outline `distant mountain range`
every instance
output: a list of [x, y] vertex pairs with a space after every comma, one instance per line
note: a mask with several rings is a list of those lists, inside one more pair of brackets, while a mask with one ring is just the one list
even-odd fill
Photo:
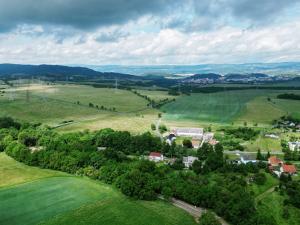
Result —
[[9, 75], [10, 76], [20, 77], [25, 76], [43, 76], [62, 77], [65, 79], [66, 76], [80, 76], [92, 78], [94, 77], [96, 78], [119, 79], [136, 79], [137, 77], [132, 75], [110, 72], [101, 72], [97, 71], [84, 67], [75, 67], [56, 65], [31, 65], [9, 64], [0, 64], [0, 77]]
[[134, 66], [110, 65], [98, 66], [100, 65], [83, 65], [86, 67], [93, 69], [97, 71], [108, 72], [114, 72], [130, 74], [135, 75], [158, 75], [163, 76], [178, 75], [182, 76], [196, 74], [215, 73], [224, 75], [230, 73], [244, 74], [249, 73], [262, 73], [272, 75], [300, 75], [300, 62], [286, 62], [282, 63], [258, 63], [236, 64], [211, 64], [189, 65], [174, 65]]
[[[117, 79], [125, 85], [163, 86], [171, 86], [180, 83], [208, 84], [215, 83], [265, 83], [287, 81], [300, 78], [300, 76], [289, 74], [270, 75], [265, 73], [258, 72], [236, 73], [220, 74], [222, 73], [197, 73], [193, 75], [177, 76], [167, 76], [152, 74], [141, 76], [133, 75], [125, 73], [105, 71], [103, 72], [93, 70], [89, 68], [76, 66], [76, 67], [57, 65], [30, 65], [8, 64], [0, 64], [0, 77], [12, 79], [21, 78], [29, 78], [34, 77], [45, 78], [52, 81], [63, 81], [65, 80], [77, 82], [87, 82], [110, 83], [110, 85]], [[178, 78], [176, 79], [166, 79], [169, 78]], [[269, 64], [268, 68], [270, 68]]]

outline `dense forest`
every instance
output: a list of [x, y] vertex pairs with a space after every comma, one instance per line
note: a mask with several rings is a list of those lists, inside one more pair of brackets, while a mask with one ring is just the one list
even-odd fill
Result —
[[[262, 162], [255, 164], [239, 164], [233, 163], [224, 157], [222, 144], [218, 144], [214, 147], [205, 143], [196, 153], [198, 158], [189, 170], [184, 170], [181, 158], [188, 155], [188, 149], [174, 144], [170, 146], [161, 142], [159, 138], [153, 136], [149, 133], [138, 135], [133, 135], [125, 131], [115, 131], [111, 129], [105, 129], [93, 132], [86, 131], [82, 132], [60, 134], [40, 124], [19, 123], [10, 118], [0, 118], [0, 150], [17, 160], [31, 166], [58, 170], [81, 176], [87, 176], [93, 179], [97, 179], [109, 184], [115, 185], [123, 194], [136, 199], [155, 200], [159, 194], [167, 199], [174, 197], [194, 205], [208, 208], [214, 211], [232, 224], [241, 225], [248, 225], [252, 224], [269, 225], [276, 224], [273, 219], [256, 210], [254, 196], [249, 192], [247, 175], [254, 176], [253, 182], [259, 184], [264, 182], [264, 174], [259, 171], [266, 169], [266, 164]], [[300, 197], [299, 182], [288, 180], [282, 184], [290, 197], [290, 203], [298, 207]], [[146, 159], [150, 151], [159, 151], [168, 157], [176, 157], [174, 164], [156, 164]]]

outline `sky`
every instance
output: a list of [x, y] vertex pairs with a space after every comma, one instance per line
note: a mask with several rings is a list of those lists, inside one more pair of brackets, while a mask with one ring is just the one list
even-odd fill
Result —
[[300, 61], [300, 0], [0, 0], [0, 63], [45, 64], [127, 65], [182, 65], [240, 63]]

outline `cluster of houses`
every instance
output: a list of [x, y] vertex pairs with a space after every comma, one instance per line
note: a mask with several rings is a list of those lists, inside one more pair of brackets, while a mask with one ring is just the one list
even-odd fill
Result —
[[167, 137], [166, 141], [170, 146], [176, 139], [176, 137], [181, 137], [192, 138], [191, 143], [192, 141], [193, 148], [197, 148], [196, 149], [200, 147], [206, 142], [212, 145], [215, 145], [219, 142], [214, 139], [214, 133], [210, 132], [204, 132], [204, 129], [202, 128], [171, 128], [171, 132], [170, 133]]
[[282, 175], [280, 174], [286, 174], [293, 175], [297, 173], [297, 169], [295, 165], [289, 164], [284, 163], [282, 160], [275, 156], [272, 156], [268, 159], [269, 171], [279, 177]]
[[[165, 157], [164, 157], [162, 153], [158, 152], [151, 152], [149, 155], [148, 159], [151, 161], [155, 162], [158, 163], [156, 162], [161, 162], [167, 160], [170, 162], [170, 160], [169, 160]], [[186, 168], [187, 168], [191, 167], [195, 160], [199, 159], [198, 158], [193, 156], [186, 156], [188, 157], [183, 157], [182, 163], [183, 163]], [[175, 161], [174, 159], [173, 162]]]
[[277, 127], [283, 128], [287, 128], [295, 130], [296, 132], [300, 132], [300, 123], [296, 124], [295, 122], [287, 120], [283, 120], [285, 121], [279, 121], [277, 125]]

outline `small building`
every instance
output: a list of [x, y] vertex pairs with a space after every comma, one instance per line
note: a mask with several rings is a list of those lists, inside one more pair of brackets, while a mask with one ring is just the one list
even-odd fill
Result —
[[279, 139], [279, 136], [274, 134], [266, 134], [265, 137], [266, 137], [274, 139]]
[[198, 158], [193, 156], [186, 156], [188, 157], [183, 157], [183, 163], [186, 168], [187, 168], [191, 167], [195, 160], [198, 160]]
[[192, 141], [191, 141], [194, 149], [198, 149], [199, 148], [201, 143], [200, 144], [200, 140], [196, 139], [192, 139]]
[[299, 151], [300, 149], [300, 141], [295, 141], [297, 142], [288, 142], [289, 149], [292, 151]]
[[156, 162], [163, 161], [164, 159], [163, 153], [162, 155], [160, 152], [151, 152], [149, 156], [149, 160], [152, 161]]
[[240, 164], [255, 163], [257, 162], [256, 157], [255, 155], [245, 154], [241, 154], [240, 156], [240, 160], [237, 162]]
[[204, 129], [202, 128], [173, 128], [171, 129], [176, 136], [189, 137], [191, 137], [197, 139], [202, 139], [203, 137]]
[[166, 143], [168, 143], [169, 145], [173, 145], [172, 144], [176, 139], [176, 135], [172, 133], [171, 133], [167, 136]]
[[214, 146], [220, 142], [214, 139], [213, 139], [208, 142], [210, 145]]
[[203, 142], [208, 142], [212, 140], [214, 136], [214, 133], [210, 132], [206, 132], [208, 133], [204, 133], [203, 136]]
[[297, 170], [295, 166], [296, 165], [293, 165], [283, 164], [281, 168], [280, 167], [280, 172], [283, 173], [287, 174], [292, 175], [296, 174]]
[[283, 161], [275, 156], [271, 156], [270, 158], [269, 156], [268, 162], [270, 166], [275, 167], [281, 166], [283, 163]]

